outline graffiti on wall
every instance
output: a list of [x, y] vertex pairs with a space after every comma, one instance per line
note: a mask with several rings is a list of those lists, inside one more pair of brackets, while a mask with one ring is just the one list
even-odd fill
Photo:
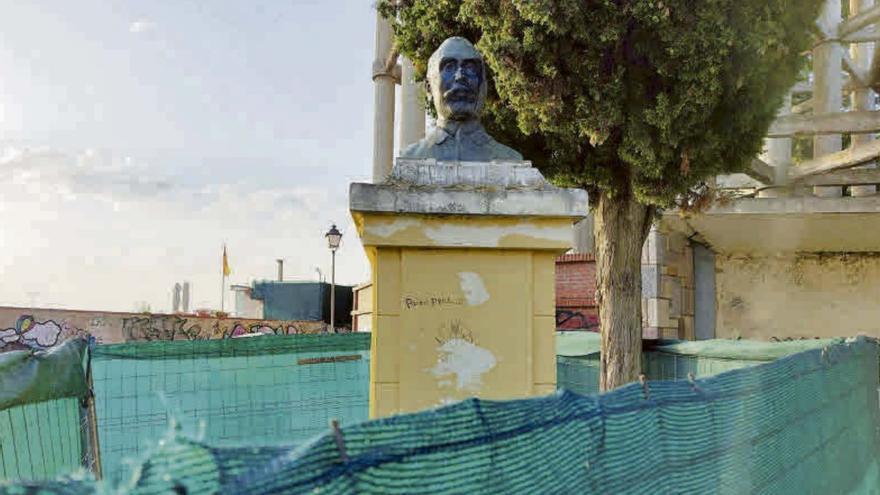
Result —
[[145, 315], [122, 319], [122, 331], [125, 341], [151, 340], [199, 340], [233, 338], [245, 335], [260, 334], [286, 335], [304, 333], [314, 333], [322, 330], [322, 325], [309, 322], [280, 322], [274, 325], [267, 322], [258, 322], [254, 323], [231, 320], [209, 320], [208, 325], [198, 320], [175, 315]]
[[74, 312], [44, 311], [38, 314], [30, 313], [6, 313], [0, 325], [0, 352], [16, 350], [44, 350], [58, 345], [71, 338], [82, 337], [93, 339], [97, 343], [117, 343], [131, 341], [224, 339], [258, 335], [282, 335], [326, 332], [326, 325], [320, 321], [279, 321], [226, 319], [196, 317], [184, 315], [144, 314], [83, 314]]
[[556, 325], [557, 329], [572, 330], [587, 330], [598, 331], [599, 325], [598, 316], [593, 314], [586, 314], [582, 311], [557, 309], [556, 314]]
[[13, 327], [0, 330], [0, 350], [6, 347], [13, 348], [27, 348], [37, 350], [48, 349], [69, 338], [85, 334], [83, 331], [63, 321], [59, 323], [54, 320], [38, 321], [32, 315], [26, 314], [20, 316]]

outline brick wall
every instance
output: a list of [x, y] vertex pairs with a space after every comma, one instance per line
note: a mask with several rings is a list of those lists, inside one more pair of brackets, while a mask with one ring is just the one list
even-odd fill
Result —
[[583, 329], [598, 330], [598, 310], [595, 299], [596, 282], [595, 277], [595, 261], [592, 253], [576, 253], [560, 256], [556, 261], [556, 308], [557, 328], [567, 330]]
[[[669, 233], [653, 228], [648, 236], [642, 252], [642, 315], [643, 339], [694, 339], [694, 283], [692, 247], [686, 237], [679, 233]], [[598, 308], [595, 301], [596, 280], [595, 275], [595, 261], [592, 253], [577, 253], [560, 256], [556, 261], [556, 306], [557, 328], [564, 330], [586, 329], [598, 331]]]

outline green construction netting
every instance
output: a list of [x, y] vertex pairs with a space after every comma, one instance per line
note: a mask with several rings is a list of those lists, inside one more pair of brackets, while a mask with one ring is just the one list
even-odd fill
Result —
[[164, 341], [98, 346], [93, 349], [92, 364], [103, 475], [110, 480], [120, 480], [132, 471], [126, 467], [126, 461], [137, 461], [166, 434], [173, 420], [183, 433], [217, 446], [239, 445], [264, 446], [299, 442], [325, 430], [331, 417], [347, 422], [363, 421], [368, 417], [369, 381], [369, 334], [263, 336], [248, 338], [202, 341]]
[[30, 351], [13, 351], [0, 353], [0, 410], [18, 405], [35, 403], [59, 398], [84, 396], [87, 390], [84, 359], [87, 342], [75, 338], [47, 351], [34, 352]]
[[85, 341], [71, 340], [50, 350], [34, 353], [30, 351], [16, 351], [0, 353], [0, 480], [33, 480], [48, 479], [80, 469], [83, 461], [83, 443], [81, 433], [81, 415], [80, 400], [87, 392], [84, 367]]
[[[343, 426], [338, 435], [328, 432], [294, 448], [225, 448], [192, 441], [172, 441], [161, 446], [142, 464], [139, 475], [121, 489], [128, 494], [182, 493], [320, 494], [488, 493], [659, 493], [876, 494], [880, 485], [880, 408], [878, 404], [878, 350], [875, 342], [853, 338], [767, 362], [699, 379], [631, 384], [607, 394], [584, 396], [563, 392], [544, 398], [512, 401], [469, 400], [425, 412]], [[90, 494], [100, 492], [99, 485], [76, 480], [6, 488], [6, 493], [26, 493], [31, 487], [45, 493]]]

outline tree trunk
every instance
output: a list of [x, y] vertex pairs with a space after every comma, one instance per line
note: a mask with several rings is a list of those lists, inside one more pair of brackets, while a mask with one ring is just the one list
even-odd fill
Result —
[[607, 391], [637, 380], [641, 372], [642, 327], [641, 306], [641, 251], [653, 220], [653, 207], [642, 205], [629, 195], [610, 196], [600, 191], [594, 213], [597, 289], [601, 337], [601, 361], [600, 390]]

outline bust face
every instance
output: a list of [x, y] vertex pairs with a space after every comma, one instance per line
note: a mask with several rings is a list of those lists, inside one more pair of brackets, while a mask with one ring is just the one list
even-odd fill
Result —
[[463, 38], [453, 37], [443, 42], [430, 58], [428, 70], [428, 80], [434, 105], [439, 117], [448, 120], [466, 120], [478, 118], [482, 108], [486, 90], [483, 60], [472, 44]]

